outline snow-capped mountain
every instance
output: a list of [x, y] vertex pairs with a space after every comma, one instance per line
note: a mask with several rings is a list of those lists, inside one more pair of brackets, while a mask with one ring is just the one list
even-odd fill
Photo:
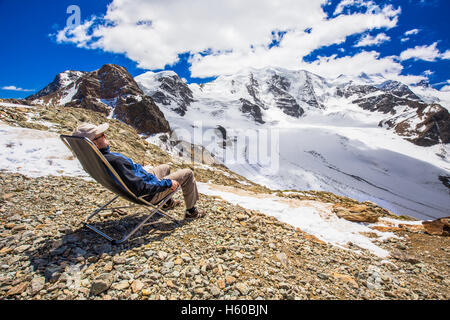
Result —
[[332, 80], [328, 80], [306, 71], [292, 71], [279, 68], [248, 69], [232, 76], [223, 76], [212, 82], [199, 86], [193, 84], [187, 85], [173, 72], [145, 73], [136, 77], [136, 81], [145, 93], [153, 98], [158, 105], [166, 105], [183, 117], [188, 107], [194, 100], [203, 100], [216, 101], [218, 105], [223, 104], [237, 106], [242, 113], [260, 124], [277, 120], [273, 118], [274, 109], [280, 109], [284, 114], [297, 118], [309, 114], [315, 114], [317, 109], [326, 109], [326, 104], [336, 98], [341, 96], [344, 103], [350, 103], [370, 111], [384, 114], [377, 125], [393, 130], [399, 135], [418, 145], [427, 146], [450, 142], [450, 116], [446, 108], [438, 104], [439, 100], [435, 98], [431, 103], [429, 97], [423, 100], [407, 86], [397, 81], [387, 80], [380, 75], [370, 76], [364, 73], [355, 79], [344, 76]]
[[67, 70], [63, 72], [56, 75], [54, 80], [48, 85], [37, 93], [30, 96], [25, 99], [32, 101], [40, 102], [42, 104], [49, 104], [62, 105], [70, 101], [76, 92], [75, 90], [67, 91], [66, 90], [66, 94], [62, 94], [61, 90], [65, 88], [69, 89], [73, 89], [75, 86], [75, 82], [83, 76], [87, 74], [87, 72]]
[[[371, 200], [398, 214], [406, 214], [421, 218], [448, 216], [450, 204], [449, 190], [444, 183], [450, 176], [449, 151], [450, 133], [448, 108], [422, 97], [415, 87], [409, 87], [399, 82], [386, 79], [379, 75], [362, 74], [355, 78], [344, 76], [333, 79], [326, 79], [304, 70], [295, 71], [278, 68], [247, 69], [233, 75], [221, 76], [211, 82], [200, 85], [184, 83], [174, 72], [153, 73], [147, 72], [134, 78], [145, 94], [154, 97], [166, 117], [177, 136], [194, 143], [202, 145], [234, 171], [250, 179], [273, 188], [326, 190], [360, 200]], [[261, 151], [260, 143], [265, 141], [269, 143], [267, 154], [274, 150], [269, 162], [264, 159], [252, 160], [253, 155]], [[277, 170], [273, 170], [276, 154]], [[168, 83], [174, 84], [168, 89]]]
[[140, 78], [144, 85], [140, 88], [147, 88], [145, 94], [151, 97], [158, 104], [166, 106], [173, 106], [172, 110], [179, 114], [180, 116], [184, 116], [187, 108], [193, 100], [193, 94], [189, 87], [179, 77], [175, 72], [171, 71], [161, 71], [163, 72], [147, 74], [147, 77], [142, 77]]
[[388, 80], [378, 84], [355, 84], [351, 81], [343, 85], [337, 87], [337, 95], [345, 97], [355, 104], [366, 110], [380, 112], [388, 115], [378, 124], [383, 127], [393, 128], [396, 133], [405, 137], [412, 142], [418, 145], [425, 146], [433, 145], [441, 142], [446, 143], [450, 142], [450, 117], [448, 111], [443, 107], [438, 104], [434, 103], [429, 104], [425, 102], [405, 85], [397, 81]]
[[99, 69], [91, 72], [71, 71], [66, 71], [61, 73], [56, 76], [53, 82], [37, 93], [26, 98], [26, 100], [36, 104], [47, 105], [58, 105], [84, 108], [94, 110], [119, 119], [134, 127], [140, 132], [146, 134], [151, 134], [161, 132], [166, 132], [170, 130], [169, 125], [163, 114], [155, 104], [152, 99], [146, 96], [137, 85], [133, 78], [124, 67], [112, 64], [106, 64]]

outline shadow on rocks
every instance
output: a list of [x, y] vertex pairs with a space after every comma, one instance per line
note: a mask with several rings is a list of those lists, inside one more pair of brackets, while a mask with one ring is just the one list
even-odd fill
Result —
[[[155, 241], [160, 241], [171, 234], [174, 230], [186, 224], [190, 223], [190, 220], [182, 220], [177, 223], [172, 222], [167, 219], [155, 215], [144, 226], [123, 243], [118, 245], [114, 245], [104, 238], [84, 226], [74, 230], [66, 230], [65, 235], [60, 238], [49, 239], [43, 243], [36, 249], [25, 252], [28, 256], [34, 271], [45, 277], [45, 282], [55, 283], [61, 280], [61, 276], [71, 268], [76, 269], [85, 264], [88, 265], [96, 262], [105, 254], [112, 256]], [[143, 216], [131, 216], [116, 220], [96, 222], [90, 223], [96, 228], [116, 239], [120, 239], [127, 234], [143, 220]]]

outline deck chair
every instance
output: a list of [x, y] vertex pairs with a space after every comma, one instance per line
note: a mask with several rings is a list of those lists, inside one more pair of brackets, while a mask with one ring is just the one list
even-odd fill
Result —
[[[74, 155], [80, 162], [84, 170], [95, 180], [107, 189], [115, 194], [113, 198], [105, 204], [97, 209], [84, 220], [84, 225], [109, 241], [113, 244], [120, 244], [124, 242], [137, 231], [142, 227], [145, 226], [147, 221], [156, 213], [173, 221], [178, 224], [177, 220], [166, 213], [161, 207], [178, 191], [179, 187], [158, 203], [155, 205], [145, 200], [146, 195], [138, 197], [131, 192], [111, 165], [105, 158], [92, 141], [87, 138], [67, 135], [60, 135], [61, 139], [67, 147], [71, 150]], [[142, 222], [139, 223], [132, 231], [125, 235], [122, 239], [118, 240], [112, 238], [88, 223], [90, 219], [103, 210], [124, 209], [134, 207], [141, 207], [148, 211], [149, 213]], [[117, 207], [107, 207], [111, 204], [119, 197], [123, 198], [132, 203], [132, 205]]]

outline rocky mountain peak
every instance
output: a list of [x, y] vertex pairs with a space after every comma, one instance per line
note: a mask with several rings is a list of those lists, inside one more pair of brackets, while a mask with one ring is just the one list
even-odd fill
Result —
[[277, 122], [270, 118], [278, 112], [270, 112], [271, 107], [279, 109], [285, 114], [292, 117], [292, 121], [312, 113], [319, 115], [327, 108], [329, 99], [342, 98], [339, 101], [345, 104], [355, 104], [365, 110], [384, 114], [384, 120], [379, 121], [379, 126], [394, 130], [398, 134], [418, 145], [431, 145], [448, 141], [446, 130], [447, 126], [448, 112], [442, 106], [429, 108], [431, 102], [426, 102], [411, 90], [409, 86], [398, 81], [386, 79], [380, 74], [370, 74], [362, 73], [356, 76], [342, 75], [332, 81], [305, 70], [291, 70], [275, 67], [268, 68], [246, 68], [234, 74], [220, 76], [216, 80], [200, 85], [187, 85], [172, 71], [165, 71], [156, 73], [148, 72], [135, 78], [141, 89], [161, 107], [175, 112], [183, 117], [192, 105], [195, 110], [204, 110], [206, 118], [225, 117], [228, 112], [232, 115], [235, 105], [245, 117], [260, 125]]
[[429, 82], [428, 80], [422, 80], [415, 85], [417, 87], [428, 88], [432, 88], [432, 87]]
[[408, 86], [397, 81], [389, 80], [386, 81], [374, 87], [376, 87], [381, 90], [385, 92], [388, 92], [396, 96], [401, 98], [405, 98], [415, 100], [420, 100], [420, 98], [411, 91]]
[[377, 84], [355, 84], [351, 82], [337, 87], [336, 92], [337, 95], [351, 100], [351, 102], [366, 110], [374, 112], [380, 112], [388, 115], [387, 118], [379, 122], [379, 126], [394, 130], [397, 134], [418, 145], [423, 146], [429, 146], [440, 143], [450, 143], [449, 132], [450, 116], [447, 110], [438, 104], [429, 104], [424, 101], [418, 96], [406, 85], [400, 82], [392, 80], [387, 80]]
[[147, 72], [136, 77], [136, 81], [138, 82], [141, 89], [157, 103], [165, 106], [169, 106], [171, 110], [177, 113], [181, 116], [184, 116], [189, 106], [194, 100], [193, 93], [187, 84], [173, 71], [164, 71], [156, 73]]
[[101, 84], [101, 93], [102, 99], [111, 99], [119, 95], [127, 94], [134, 95], [142, 95], [143, 93], [140, 89], [132, 76], [128, 72], [124, 67], [113, 64], [107, 64], [102, 66], [99, 70], [95, 71], [93, 75], [97, 77]]
[[134, 79], [124, 67], [113, 64], [105, 64], [100, 69], [90, 72], [70, 71], [66, 71], [56, 76], [54, 81], [35, 95], [30, 96], [25, 99], [39, 104], [50, 105], [58, 105], [84, 108], [99, 112], [117, 118], [134, 127], [139, 133], [146, 134], [150, 134], [169, 131], [170, 127], [162, 112], [154, 102], [151, 97], [146, 96], [139, 87]]
[[69, 85], [74, 82], [88, 72], [79, 71], [67, 70], [56, 75], [53, 81], [41, 90], [35, 94], [29, 96], [24, 99], [31, 101], [35, 100], [44, 96], [47, 96]]

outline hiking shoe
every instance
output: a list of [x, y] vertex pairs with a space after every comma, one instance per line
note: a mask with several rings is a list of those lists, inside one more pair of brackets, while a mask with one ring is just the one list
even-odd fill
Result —
[[169, 199], [162, 207], [163, 210], [170, 210], [174, 208], [180, 204], [180, 201], [171, 199]]
[[198, 210], [195, 206], [194, 208], [190, 210], [186, 210], [185, 217], [185, 219], [192, 219], [201, 218], [205, 216], [206, 214], [206, 212], [202, 210]]

